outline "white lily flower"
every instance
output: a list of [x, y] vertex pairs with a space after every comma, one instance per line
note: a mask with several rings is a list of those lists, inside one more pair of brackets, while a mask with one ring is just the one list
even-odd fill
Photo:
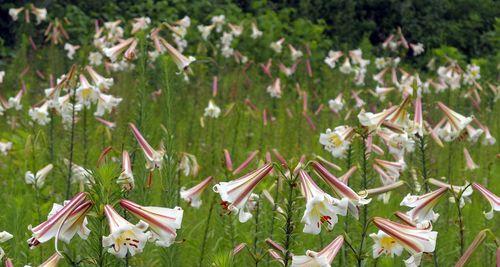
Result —
[[338, 126], [332, 131], [331, 129], [327, 129], [325, 133], [320, 134], [319, 142], [323, 145], [325, 150], [329, 151], [332, 155], [334, 157], [340, 158], [344, 158], [347, 151], [351, 142], [352, 137], [354, 134], [354, 128], [347, 126]]
[[[13, 238], [13, 235], [5, 231], [1, 231], [3, 232], [0, 232], [0, 243], [6, 242], [7, 241]], [[2, 259], [5, 254], [2, 248], [0, 246], [0, 260]]]
[[342, 246], [345, 238], [341, 235], [336, 238], [328, 245], [319, 252], [308, 250], [306, 251], [306, 255], [297, 256], [293, 255], [291, 266], [294, 267], [330, 267], [332, 262], [340, 250]]
[[110, 231], [110, 235], [106, 236], [102, 238], [102, 247], [109, 247], [108, 252], [115, 255], [120, 258], [124, 258], [128, 253], [132, 256], [142, 252], [146, 244], [149, 237], [144, 231], [148, 229], [148, 224], [142, 221], [140, 221], [135, 225], [129, 222], [118, 214], [109, 204], [104, 207], [105, 214], [108, 220]]
[[177, 235], [176, 230], [181, 228], [181, 225], [183, 217], [183, 211], [179, 206], [172, 209], [163, 207], [143, 206], [137, 204], [128, 200], [122, 199], [120, 201], [120, 205], [140, 220], [151, 228], [150, 236], [150, 240], [155, 242], [156, 245], [162, 247], [168, 247], [173, 244]]
[[280, 78], [276, 78], [274, 82], [270, 85], [268, 86], [266, 90], [270, 95], [273, 98], [281, 98], [282, 94]]
[[42, 105], [38, 107], [34, 107], [30, 108], [29, 113], [30, 118], [35, 122], [43, 126], [50, 122], [50, 119], [48, 111], [49, 102], [45, 101]]
[[497, 196], [486, 188], [480, 184], [477, 183], [473, 183], [473, 188], [481, 193], [491, 205], [491, 210], [488, 212], [483, 212], [485, 216], [489, 221], [493, 218], [495, 210], [496, 211], [500, 211], [500, 197]]
[[411, 219], [416, 223], [422, 223], [428, 221], [434, 222], [438, 219], [439, 215], [433, 211], [434, 206], [438, 203], [439, 199], [444, 196], [448, 188], [444, 187], [438, 189], [420, 196], [408, 194], [402, 201], [400, 204], [402, 206], [406, 206], [412, 208], [411, 210], [407, 212]]
[[209, 176], [198, 184], [191, 188], [187, 189], [186, 190], [184, 186], [180, 190], [180, 197], [185, 201], [189, 203], [191, 207], [198, 208], [202, 205], [201, 195], [205, 189], [209, 186], [213, 179], [213, 177]]
[[213, 118], [217, 118], [220, 116], [221, 110], [214, 102], [213, 100], [209, 100], [208, 106], [205, 108], [204, 112], [204, 116]]
[[39, 189], [43, 187], [45, 180], [49, 173], [53, 168], [53, 164], [48, 164], [34, 174], [30, 171], [27, 171], [25, 175], [25, 182], [34, 186], [34, 187]]
[[401, 255], [404, 249], [402, 245], [397, 242], [394, 238], [379, 230], [377, 234], [373, 233], [369, 235], [374, 241], [373, 248], [373, 258], [377, 258], [383, 254], [388, 255], [392, 257]]
[[251, 28], [252, 26], [252, 32], [251, 37], [252, 39], [256, 39], [262, 36], [263, 34], [263, 32], [259, 30], [256, 24], [256, 23], [253, 22]]

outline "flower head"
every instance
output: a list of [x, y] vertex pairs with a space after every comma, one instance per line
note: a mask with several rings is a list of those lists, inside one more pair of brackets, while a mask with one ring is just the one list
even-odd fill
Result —
[[132, 170], [130, 157], [128, 152], [124, 150], [122, 153], [122, 171], [120, 175], [117, 180], [117, 183], [121, 185], [121, 186], [124, 191], [128, 191], [132, 190], [135, 186], [135, 182], [134, 177]]
[[327, 129], [325, 133], [320, 134], [319, 142], [324, 146], [325, 150], [329, 151], [332, 155], [332, 156], [340, 158], [344, 158], [347, 151], [351, 142], [352, 137], [354, 134], [354, 128], [347, 126], [338, 126], [332, 131], [331, 129]]
[[246, 204], [250, 197], [253, 190], [259, 183], [272, 169], [272, 165], [268, 163], [257, 169], [235, 180], [227, 182], [221, 182], [214, 186], [213, 190], [220, 195], [222, 200], [221, 205], [227, 210], [236, 214], [239, 214], [239, 221], [243, 223], [249, 220], [253, 216], [248, 210]]
[[481, 193], [491, 205], [491, 210], [488, 212], [483, 212], [485, 216], [488, 220], [492, 219], [494, 215], [494, 211], [500, 211], [500, 197], [499, 197], [480, 184], [476, 183], [473, 183], [473, 188]]
[[189, 203], [190, 203], [191, 207], [198, 208], [202, 205], [201, 195], [205, 189], [209, 186], [213, 179], [213, 177], [209, 176], [198, 184], [191, 188], [187, 189], [183, 187], [181, 188], [180, 193], [180, 197], [185, 201]]
[[25, 175], [25, 182], [32, 185], [36, 188], [40, 188], [43, 187], [46, 178], [49, 173], [53, 168], [53, 164], [48, 164], [34, 174], [30, 171], [27, 171]]
[[134, 124], [130, 123], [129, 124], [129, 125], [144, 154], [146, 158], [146, 167], [151, 170], [157, 169], [155, 168], [161, 169], [162, 166], [164, 153], [165, 153], [163, 147], [158, 150], [154, 150], [144, 138]]
[[383, 232], [384, 231], [379, 230], [377, 234], [373, 233], [369, 235], [373, 240], [374, 241], [373, 248], [373, 258], [378, 258], [381, 254], [390, 255], [392, 258], [395, 254], [396, 255], [398, 256], [402, 254], [403, 250], [403, 246], [400, 244], [392, 237]]
[[431, 221], [433, 222], [437, 220], [440, 214], [434, 212], [433, 208], [438, 202], [440, 198], [444, 196], [448, 188], [442, 187], [438, 189], [420, 196], [416, 195], [412, 195], [408, 194], [402, 201], [400, 204], [402, 206], [406, 206], [412, 208], [411, 210], [407, 212], [407, 213], [414, 222], [418, 223], [422, 223], [426, 221]]
[[303, 231], [304, 233], [319, 234], [321, 230], [321, 226], [325, 225], [330, 231], [338, 221], [338, 214], [345, 216], [347, 213], [348, 200], [344, 197], [341, 201], [332, 197], [319, 188], [309, 175], [304, 170], [300, 169], [298, 173], [300, 180], [300, 187], [302, 194], [306, 200], [306, 208], [301, 221], [305, 224]]
[[148, 239], [148, 235], [145, 232], [149, 225], [141, 220], [136, 226], [129, 222], [117, 213], [109, 204], [104, 207], [105, 214], [109, 224], [110, 234], [102, 238], [102, 247], [109, 247], [108, 252], [115, 255], [120, 258], [124, 258], [129, 253], [132, 257], [136, 254], [141, 253]]
[[134, 216], [148, 224], [151, 230], [150, 239], [154, 241], [157, 246], [168, 247], [174, 242], [177, 235], [176, 230], [181, 228], [181, 226], [183, 215], [183, 211], [179, 206], [172, 209], [162, 207], [146, 206], [142, 206], [128, 200], [122, 199], [120, 201], [120, 205]]

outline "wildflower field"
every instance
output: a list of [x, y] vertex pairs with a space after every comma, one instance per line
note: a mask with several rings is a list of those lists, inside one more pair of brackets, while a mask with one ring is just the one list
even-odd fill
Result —
[[415, 25], [405, 20], [349, 33], [335, 29], [334, 21], [305, 18], [285, 19], [299, 14], [300, 6], [282, 8], [262, 0], [240, 5], [224, 2], [217, 5], [177, 1], [124, 5], [104, 3], [102, 9], [63, 1], [8, 1], [0, 6], [0, 264], [11, 266], [500, 266], [500, 151], [496, 138], [500, 132], [499, 107], [498, 19], [486, 26], [490, 31], [480, 37], [471, 33], [469, 41], [456, 48], [440, 39], [426, 38]]

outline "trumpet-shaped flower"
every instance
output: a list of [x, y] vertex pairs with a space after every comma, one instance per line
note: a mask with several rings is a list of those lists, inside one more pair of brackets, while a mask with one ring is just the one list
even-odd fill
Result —
[[208, 106], [205, 108], [204, 112], [204, 116], [213, 118], [217, 118], [220, 116], [221, 110], [214, 102], [213, 100], [209, 100]]
[[320, 233], [322, 224], [326, 226], [328, 230], [332, 230], [334, 226], [338, 221], [338, 215], [346, 216], [347, 212], [348, 201], [345, 197], [340, 201], [332, 197], [319, 188], [309, 175], [304, 170], [300, 169], [299, 171], [300, 185], [301, 191], [306, 200], [306, 208], [303, 216], [301, 222], [305, 223], [303, 231], [305, 233], [316, 234], [316, 235]]
[[214, 186], [213, 190], [220, 195], [222, 200], [221, 205], [228, 211], [239, 215], [239, 221], [243, 223], [249, 220], [252, 216], [248, 209], [246, 204], [250, 197], [254, 189], [259, 183], [272, 169], [272, 165], [268, 163], [257, 169], [235, 180], [227, 182], [221, 182]]
[[135, 186], [135, 182], [132, 170], [130, 157], [128, 152], [123, 150], [122, 155], [122, 171], [120, 175], [117, 180], [117, 183], [121, 185], [121, 186], [124, 191], [128, 191], [132, 190]]
[[144, 138], [134, 124], [130, 123], [129, 124], [129, 125], [144, 154], [146, 158], [146, 167], [151, 170], [158, 168], [159, 170], [162, 166], [164, 154], [165, 153], [163, 148], [162, 148], [158, 150], [154, 150]]
[[281, 98], [282, 94], [280, 78], [276, 78], [274, 82], [270, 85], [268, 86], [266, 90], [270, 95], [273, 98]]
[[327, 129], [325, 133], [320, 134], [319, 142], [324, 146], [325, 150], [329, 151], [332, 155], [332, 156], [340, 158], [344, 158], [347, 151], [351, 142], [352, 137], [354, 134], [354, 128], [347, 126], [338, 126], [332, 131], [331, 129]]
[[196, 60], [195, 58], [191, 56], [187, 57], [183, 55], [166, 41], [162, 38], [160, 38], [161, 44], [165, 47], [167, 51], [171, 56], [173, 60], [179, 69], [180, 71], [189, 72], [191, 71], [189, 67], [191, 63], [195, 61]]
[[397, 106], [394, 106], [381, 112], [377, 113], [365, 112], [363, 109], [358, 115], [358, 117], [360, 124], [366, 127], [370, 130], [374, 130], [379, 128], [379, 126], [383, 123], [385, 119], [393, 113], [397, 108]]
[[[466, 202], [471, 202], [470, 196], [472, 195], [473, 191], [472, 187], [470, 183], [466, 181], [466, 184], [463, 186], [459, 186], [448, 184], [432, 178], [430, 178], [428, 183], [441, 187], [445, 187], [455, 192], [456, 196], [460, 196], [459, 202], [460, 208], [463, 208]], [[451, 197], [449, 201], [454, 202], [455, 198]]]
[[469, 170], [473, 170], [479, 168], [479, 164], [478, 166], [473, 160], [469, 152], [466, 148], [463, 148], [463, 152], [466, 163], [466, 169]]
[[49, 102], [45, 101], [42, 105], [38, 107], [34, 107], [30, 108], [29, 113], [29, 115], [33, 121], [34, 121], [40, 125], [45, 126], [49, 121], [50, 123], [50, 119], [48, 111]]
[[488, 212], [483, 212], [485, 216], [488, 220], [492, 219], [494, 215], [494, 211], [500, 211], [500, 198], [480, 184], [476, 183], [473, 183], [473, 188], [481, 193], [491, 205], [492, 207], [490, 211]]
[[425, 221], [429, 221], [433, 222], [437, 220], [439, 216], [439, 214], [433, 211], [434, 206], [438, 203], [439, 199], [444, 196], [448, 188], [442, 187], [438, 189], [420, 196], [408, 194], [402, 201], [400, 204], [402, 206], [406, 206], [414, 209], [409, 210], [407, 213], [414, 222], [418, 223], [422, 223]]
[[344, 102], [342, 98], [342, 93], [341, 93], [334, 99], [329, 100], [328, 105], [329, 103], [329, 108], [336, 113], [340, 112], [343, 108], [344, 106]]
[[28, 241], [29, 247], [33, 248], [41, 243], [46, 242], [54, 237], [68, 243], [77, 232], [82, 239], [86, 239], [90, 231], [86, 226], [87, 223], [85, 217], [86, 214], [92, 205], [90, 201], [85, 200], [86, 196], [85, 193], [79, 193], [70, 200], [65, 202], [64, 205], [54, 204], [52, 209], [48, 216], [48, 220], [35, 227], [29, 227], [30, 231], [32, 231], [32, 236]]
[[373, 233], [369, 235], [374, 241], [373, 248], [373, 258], [377, 258], [383, 254], [388, 255], [392, 257], [401, 255], [403, 251], [403, 246], [399, 243], [392, 237], [383, 232], [384, 231], [379, 230], [377, 234]]
[[102, 116], [107, 112], [111, 112], [114, 108], [118, 106], [122, 100], [122, 98], [117, 98], [111, 95], [100, 93], [98, 99], [96, 111], [94, 113], [95, 116]]
[[251, 28], [252, 28], [252, 32], [251, 37], [252, 39], [256, 39], [262, 36], [263, 32], [259, 30], [256, 24], [254, 23], [252, 23]]
[[408, 267], [419, 266], [423, 252], [431, 253], [435, 250], [437, 236], [437, 232], [425, 229], [419, 229], [415, 227], [399, 224], [383, 218], [375, 217], [372, 222], [382, 231], [391, 237], [408, 251], [412, 255], [409, 259], [405, 260], [405, 265]]
[[31, 9], [31, 12], [35, 15], [37, 23], [38, 24], [42, 23], [41, 22], [46, 20], [47, 16], [47, 10], [44, 8], [37, 8], [33, 5]]
[[114, 82], [113, 78], [106, 78], [97, 73], [92, 67], [88, 66], [87, 65], [86, 69], [94, 83], [100, 90], [107, 90], [112, 86]]
[[190, 175], [194, 177], [198, 175], [200, 167], [199, 168], [198, 162], [195, 155], [183, 152], [182, 154], [181, 152], [181, 160], [180, 160], [178, 169], [185, 175], [183, 176], [188, 176]]
[[191, 188], [187, 189], [184, 188], [186, 187], [182, 187], [180, 191], [180, 197], [191, 205], [191, 207], [198, 208], [202, 205], [201, 195], [205, 189], [209, 186], [213, 179], [213, 177], [209, 176], [198, 184]]
[[129, 38], [127, 39], [122, 41], [118, 44], [112, 47], [103, 49], [103, 53], [112, 61], [110, 62], [116, 62], [119, 56], [133, 44], [136, 39], [134, 38]]
[[282, 38], [277, 41], [270, 44], [270, 48], [274, 50], [276, 53], [280, 54], [282, 51], [282, 46], [285, 40], [285, 38]]
[[292, 257], [292, 261], [291, 266], [294, 267], [330, 267], [333, 260], [336, 256], [342, 246], [345, 238], [341, 235], [336, 238], [328, 245], [320, 251], [318, 252], [307, 250], [305, 255], [295, 256]]
[[109, 235], [102, 238], [102, 247], [109, 247], [108, 252], [115, 255], [120, 258], [124, 258], [128, 252], [132, 256], [142, 252], [145, 245], [148, 239], [148, 235], [144, 231], [148, 229], [148, 224], [142, 221], [140, 221], [135, 225], [129, 222], [118, 214], [110, 205], [106, 205], [104, 209], [108, 222], [110, 231]]
[[156, 245], [162, 247], [169, 247], [174, 242], [177, 235], [176, 230], [181, 228], [181, 226], [183, 215], [183, 211], [179, 206], [172, 209], [163, 207], [143, 206], [137, 204], [128, 200], [122, 199], [120, 201], [120, 205], [134, 216], [148, 224], [151, 230], [150, 235], [150, 239], [155, 242]]
[[25, 182], [34, 186], [34, 187], [39, 189], [43, 187], [46, 178], [49, 173], [53, 168], [53, 164], [48, 164], [34, 174], [30, 171], [27, 171], [25, 175]]
[[328, 56], [324, 59], [324, 61], [331, 69], [335, 68], [336, 64], [339, 59], [343, 54], [343, 52], [341, 51], [335, 51], [331, 50], [328, 52]]
[[23, 11], [24, 9], [24, 7], [19, 7], [21, 8], [10, 8], [8, 12], [11, 17], [13, 21], [17, 21], [18, 19], [18, 17], [19, 13]]
[[8, 100], [8, 108], [13, 108], [16, 110], [21, 110], [22, 108], [22, 106], [21, 101], [25, 91], [24, 88], [23, 88], [18, 91], [18, 92], [14, 97], [10, 97]]
[[[453, 129], [453, 131], [460, 133], [472, 122], [473, 118], [474, 117], [466, 117], [454, 111], [445, 105], [441, 102], [436, 103], [444, 113], [447, 118], [449, 123]], [[458, 133], [457, 136], [459, 135]]]
[[353, 190], [332, 174], [323, 166], [317, 162], [312, 162], [311, 165], [318, 175], [320, 177], [330, 186], [335, 193], [343, 199], [344, 198], [349, 199], [348, 208], [351, 214], [357, 219], [359, 216], [359, 208], [357, 207], [370, 203], [371, 199], [366, 199], [366, 195], [362, 196], [359, 195]]

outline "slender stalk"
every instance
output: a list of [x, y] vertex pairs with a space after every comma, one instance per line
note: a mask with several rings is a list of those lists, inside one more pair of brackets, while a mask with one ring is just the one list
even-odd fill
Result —
[[[258, 247], [258, 241], [260, 229], [259, 228], [260, 224], [259, 223], [260, 206], [260, 202], [258, 198], [256, 201], [256, 210], [254, 218], [255, 224], [254, 236], [253, 245], [253, 254], [256, 255], [257, 255]], [[257, 267], [260, 260], [260, 257], [255, 260], [255, 266]]]
[[[341, 265], [346, 266], [350, 265], [349, 264], [349, 260], [347, 256], [347, 250], [343, 245], [342, 247], [342, 251], [340, 259]], [[347, 151], [346, 164], [346, 170], [350, 170], [352, 163], [352, 145], [349, 145], [349, 147]], [[344, 232], [347, 233], [349, 232], [349, 218], [347, 215], [344, 220]], [[348, 179], [347, 184], [349, 187], [349, 181]]]
[[201, 248], [201, 252], [199, 260], [199, 265], [197, 266], [203, 266], [203, 264], [205, 253], [205, 248], [207, 243], [209, 230], [210, 228], [210, 222], [214, 207], [215, 206], [216, 194], [213, 194], [207, 218], [207, 222], [206, 222], [204, 231], [202, 244]]
[[[364, 243], [366, 238], [368, 227], [368, 205], [364, 205], [362, 211], [362, 220], [361, 222], [363, 226], [361, 236], [358, 252], [357, 259], [357, 267], [361, 267], [363, 263], [363, 255]], [[366, 144], [367, 135], [362, 135], [362, 163], [361, 161], [362, 169], [362, 178], [361, 185], [363, 189], [368, 188], [368, 156]]]
[[295, 200], [294, 199], [294, 192], [295, 192], [294, 188], [295, 186], [294, 181], [287, 180], [288, 188], [288, 192], [286, 200], [285, 198], [286, 214], [285, 234], [284, 247], [285, 251], [284, 260], [284, 265], [285, 267], [289, 266], [291, 258], [291, 253], [292, 237], [295, 226], [294, 225], [293, 217]]
[[428, 182], [428, 171], [427, 167], [426, 148], [427, 146], [426, 141], [424, 136], [418, 136], [419, 145], [419, 149], [421, 158], [421, 172], [423, 179], [425, 191], [426, 193], [430, 191], [429, 185]]
[[68, 169], [68, 174], [66, 184], [66, 199], [69, 199], [70, 195], [71, 187], [72, 167], [73, 162], [74, 146], [75, 125], [75, 114], [76, 112], [75, 107], [76, 95], [76, 91], [74, 88], [73, 93], [71, 98], [72, 108], [71, 131], [70, 140], [70, 151]]

